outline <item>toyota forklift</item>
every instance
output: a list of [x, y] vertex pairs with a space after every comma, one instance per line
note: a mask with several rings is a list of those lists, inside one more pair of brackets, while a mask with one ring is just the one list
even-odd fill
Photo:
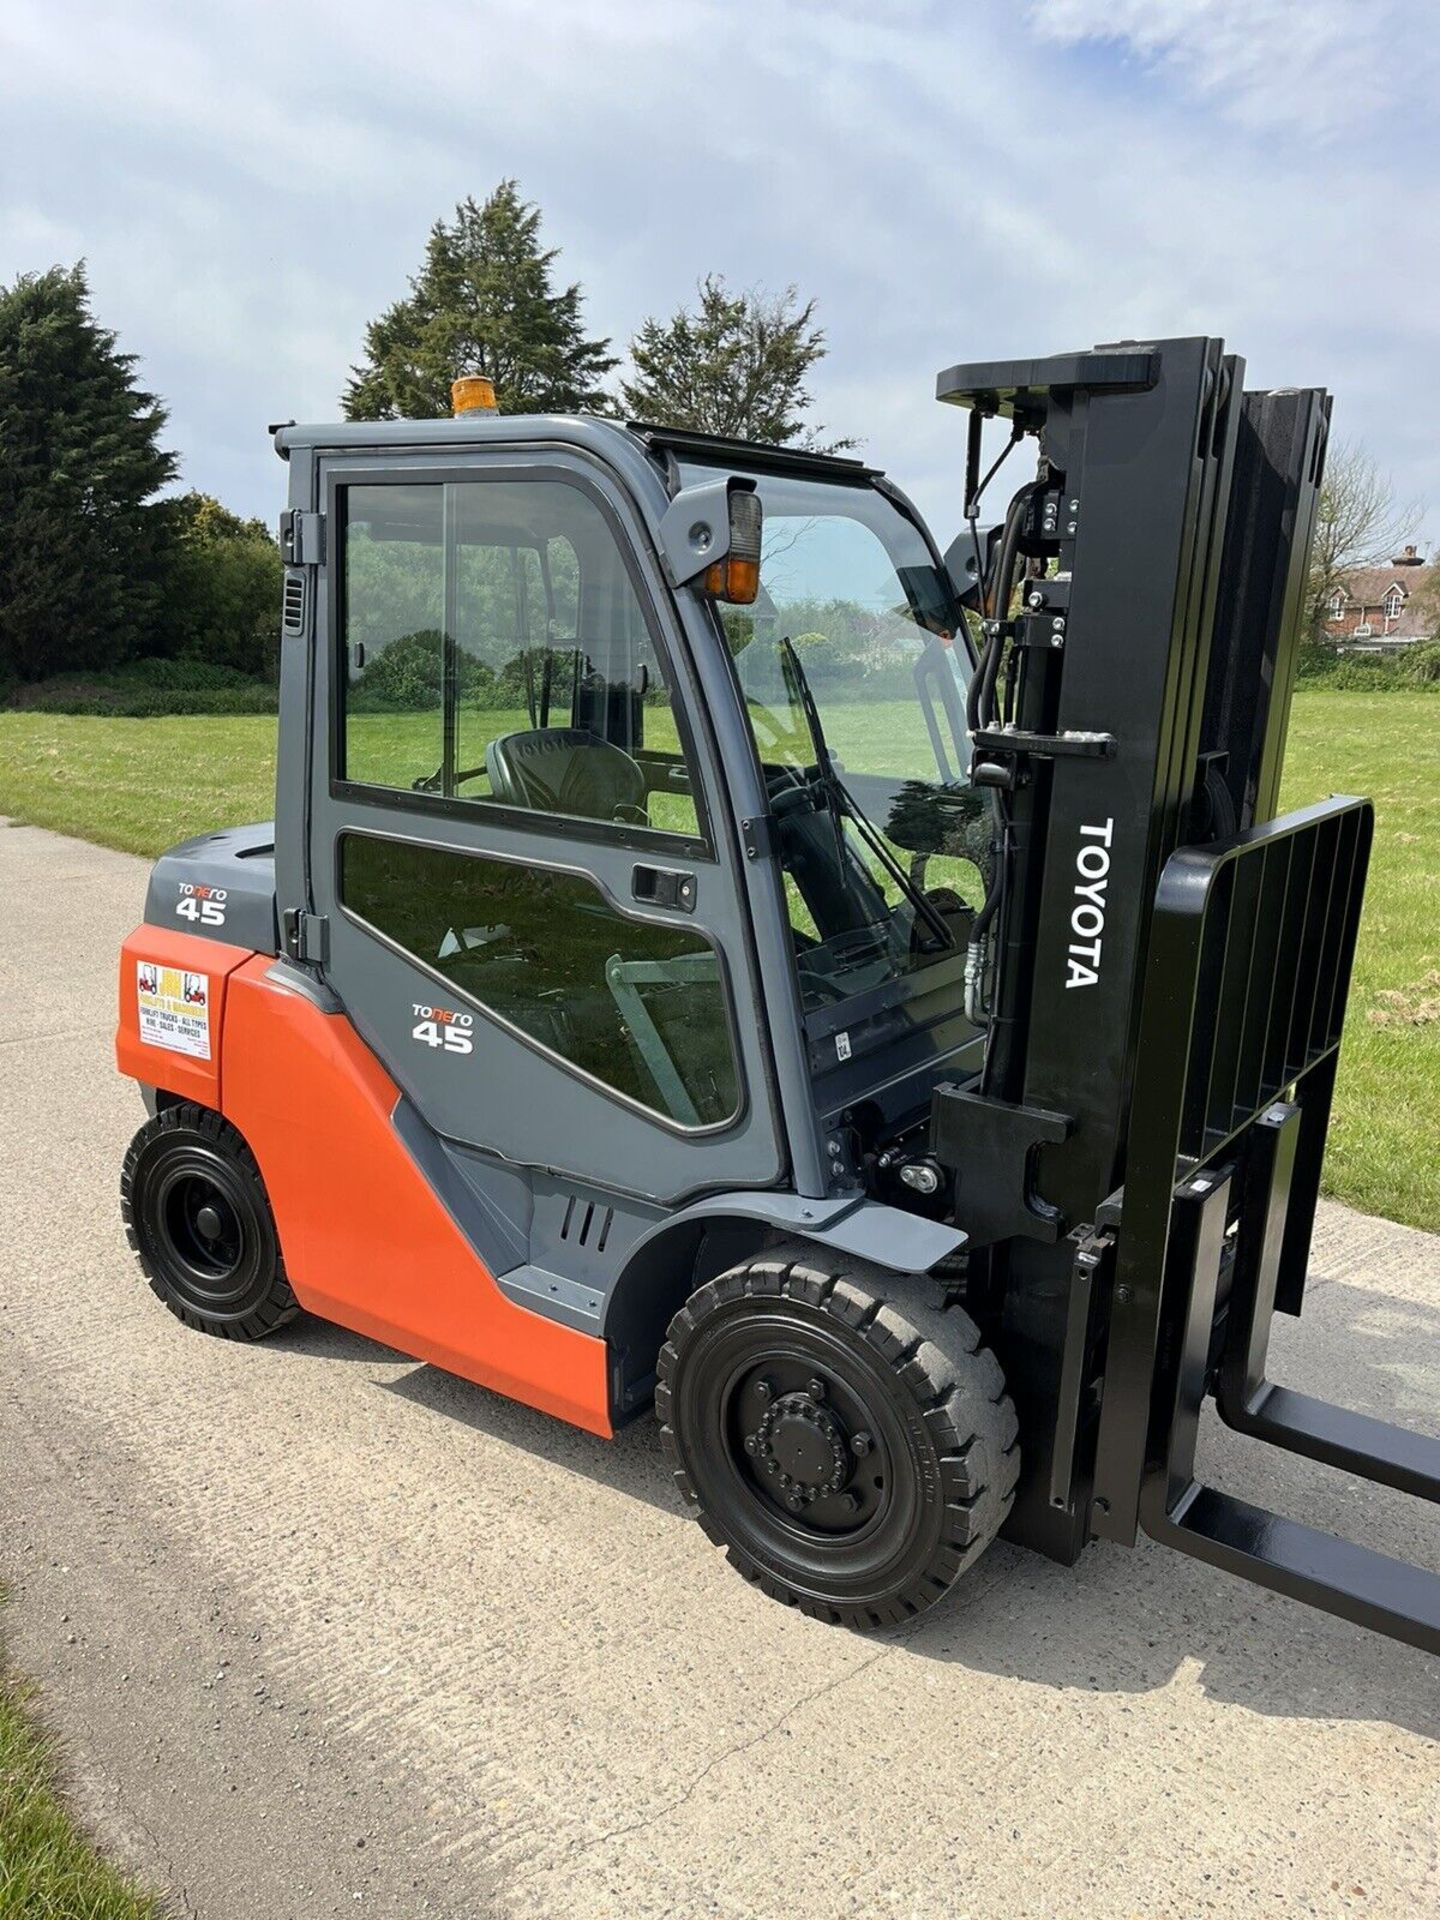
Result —
[[124, 1223], [153, 1291], [185, 1323], [236, 1340], [266, 1336], [304, 1309], [606, 1437], [653, 1407], [681, 1498], [744, 1577], [818, 1618], [866, 1629], [907, 1621], [943, 1597], [997, 1535], [1069, 1564], [1091, 1539], [1156, 1541], [1434, 1653], [1440, 1650], [1440, 1578], [1251, 1505], [1196, 1478], [1196, 1433], [1208, 1400], [1230, 1428], [1427, 1500], [1440, 1498], [1440, 1445], [1270, 1381], [1271, 1316], [1299, 1314], [1373, 823], [1368, 801], [1341, 797], [1275, 815], [1329, 411], [1322, 390], [1246, 391], [1243, 363], [1214, 338], [1179, 338], [945, 370], [937, 399], [968, 412], [962, 533], [943, 553], [901, 491], [862, 461], [591, 417], [499, 415], [487, 380], [458, 381], [454, 419], [273, 428], [287, 466], [276, 820], [197, 837], [161, 857], [121, 963], [117, 1058], [150, 1109], [122, 1169]]

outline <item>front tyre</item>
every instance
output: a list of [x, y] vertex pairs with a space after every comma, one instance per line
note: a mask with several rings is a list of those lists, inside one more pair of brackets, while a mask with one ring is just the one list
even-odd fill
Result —
[[125, 1157], [121, 1181], [122, 1212], [127, 1236], [153, 1291], [185, 1324], [222, 1337], [254, 1341], [279, 1328], [299, 1311], [286, 1276], [273, 1217], [258, 1167], [242, 1135], [214, 1111], [188, 1103], [165, 1108], [137, 1132]]
[[777, 1257], [746, 1262], [698, 1289], [672, 1321], [659, 1359], [656, 1407], [677, 1486], [701, 1523], [739, 1571], [769, 1594], [828, 1622], [873, 1629], [911, 1618], [941, 1598], [995, 1537], [1011, 1505], [1019, 1467], [1016, 1417], [999, 1364], [964, 1311], [935, 1304], [933, 1284], [902, 1276], [848, 1277], [819, 1265]]

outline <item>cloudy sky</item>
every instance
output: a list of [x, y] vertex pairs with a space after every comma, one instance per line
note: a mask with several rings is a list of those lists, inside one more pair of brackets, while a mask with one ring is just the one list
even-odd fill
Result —
[[1218, 332], [1249, 359], [1249, 384], [1329, 384], [1340, 434], [1362, 440], [1403, 492], [1428, 498], [1425, 533], [1440, 536], [1440, 18], [1423, 0], [608, 0], [0, 0], [0, 277], [86, 257], [98, 312], [142, 358], [144, 379], [167, 399], [186, 481], [273, 521], [283, 481], [263, 431], [268, 419], [330, 417], [367, 320], [405, 289], [432, 219], [509, 174], [544, 208], [546, 236], [586, 291], [589, 327], [623, 344], [644, 314], [672, 310], [704, 272], [817, 296], [832, 348], [818, 381], [817, 415], [913, 491], [944, 536], [957, 520], [962, 420], [932, 400], [934, 372], [957, 359], [1042, 353], [1116, 337]]

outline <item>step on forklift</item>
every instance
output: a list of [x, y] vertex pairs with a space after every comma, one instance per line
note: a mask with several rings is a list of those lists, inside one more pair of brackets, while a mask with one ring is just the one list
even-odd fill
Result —
[[[1195, 1478], [1196, 1431], [1207, 1399], [1230, 1428], [1427, 1500], [1440, 1497], [1440, 1445], [1271, 1382], [1266, 1357], [1273, 1313], [1299, 1314], [1373, 821], [1363, 798], [1275, 812], [1330, 405], [1321, 390], [1245, 391], [1243, 363], [1213, 338], [1180, 338], [944, 371], [937, 398], [969, 412], [962, 534], [943, 554], [901, 491], [863, 462], [589, 417], [502, 417], [483, 378], [458, 383], [454, 419], [273, 429], [287, 463], [276, 821], [197, 837], [160, 858], [121, 963], [118, 1058], [150, 1109], [123, 1165], [124, 1223], [152, 1289], [188, 1325], [237, 1340], [266, 1336], [304, 1308], [606, 1437], [653, 1406], [682, 1500], [746, 1578], [816, 1617], [867, 1629], [907, 1620], [940, 1599], [998, 1535], [1070, 1564], [1093, 1537], [1132, 1545], [1139, 1534], [1432, 1652], [1440, 1651], [1440, 1578], [1247, 1504]], [[983, 510], [1008, 459], [1025, 477], [992, 527]]]

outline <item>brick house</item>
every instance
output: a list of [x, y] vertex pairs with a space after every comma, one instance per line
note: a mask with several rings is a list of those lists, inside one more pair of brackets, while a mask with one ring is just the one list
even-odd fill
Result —
[[1433, 595], [1420, 591], [1433, 581], [1438, 567], [1426, 563], [1413, 544], [1385, 565], [1351, 570], [1342, 576], [1326, 602], [1324, 638], [1348, 651], [1396, 651], [1432, 637], [1438, 618]]

